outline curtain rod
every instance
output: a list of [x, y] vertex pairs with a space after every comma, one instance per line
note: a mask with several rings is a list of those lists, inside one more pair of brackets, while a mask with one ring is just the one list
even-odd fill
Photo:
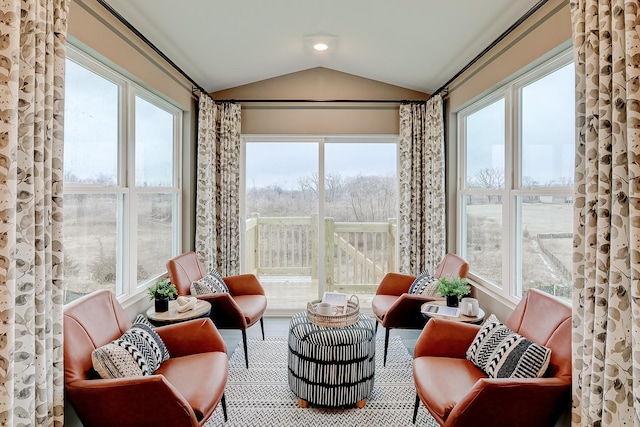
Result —
[[[184, 71], [174, 62], [147, 38], [134, 26], [125, 18], [104, 0], [95, 0], [116, 18], [126, 27], [131, 31], [142, 41], [178, 72], [194, 86], [196, 90], [207, 95], [213, 100], [213, 97]], [[195, 93], [192, 88], [192, 94]]]
[[519, 26], [544, 5], [549, 0], [541, 0], [536, 4], [522, 16], [495, 40], [475, 57], [466, 65], [431, 95], [433, 96], [444, 91], [448, 91], [448, 85], [450, 84], [477, 62], [500, 42], [515, 30]]
[[220, 103], [224, 102], [247, 103], [387, 103], [396, 104], [419, 103], [426, 103], [426, 100], [401, 100], [365, 99], [219, 99], [214, 101]]

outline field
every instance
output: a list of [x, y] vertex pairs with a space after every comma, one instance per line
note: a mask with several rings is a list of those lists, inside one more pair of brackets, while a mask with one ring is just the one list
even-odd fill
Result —
[[[66, 301], [97, 289], [111, 289], [115, 291], [118, 273], [116, 269], [116, 232], [119, 225], [116, 213], [120, 209], [117, 197], [113, 195], [67, 195], [65, 199], [65, 275]], [[522, 290], [534, 287], [562, 296], [570, 296], [572, 263], [572, 204], [531, 203], [521, 205], [521, 223], [522, 249], [510, 248], [509, 255], [521, 258]], [[473, 272], [503, 286], [506, 280], [495, 274], [501, 271], [503, 256], [502, 244], [510, 239], [503, 239], [501, 223], [501, 204], [468, 204], [467, 209], [467, 256]], [[170, 258], [171, 232], [172, 224], [168, 200], [165, 195], [151, 195], [142, 202], [141, 212], [136, 224], [138, 231], [137, 247], [138, 261], [136, 282], [141, 283], [164, 272], [166, 260]], [[283, 300], [281, 306], [291, 306], [293, 302], [300, 307], [317, 296], [317, 285], [310, 286], [306, 279], [299, 281], [264, 277], [271, 298]]]

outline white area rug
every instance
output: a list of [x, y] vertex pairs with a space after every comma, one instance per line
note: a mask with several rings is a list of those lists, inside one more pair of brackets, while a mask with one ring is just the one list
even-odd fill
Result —
[[[411, 367], [412, 358], [399, 337], [391, 337], [389, 344], [387, 367], [382, 367], [383, 341], [379, 338], [376, 343], [376, 367], [374, 388], [364, 408], [334, 409], [312, 407], [306, 408], [298, 408], [297, 399], [288, 386], [287, 365], [288, 345], [285, 337], [267, 337], [265, 342], [258, 338], [250, 338], [248, 343], [249, 351], [249, 369], [245, 369], [243, 348], [240, 343], [230, 360], [229, 380], [225, 391], [228, 414], [228, 421], [224, 424], [221, 404], [204, 427], [258, 427], [303, 426], [360, 427], [369, 426], [384, 427], [413, 426], [412, 420], [415, 391]], [[416, 426], [439, 427], [431, 417], [422, 405], [419, 410]]]

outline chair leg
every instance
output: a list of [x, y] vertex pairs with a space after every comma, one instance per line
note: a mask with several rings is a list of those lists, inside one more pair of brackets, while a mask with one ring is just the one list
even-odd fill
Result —
[[375, 329], [374, 333], [378, 334], [377, 333], [378, 327], [379, 326], [379, 322], [377, 321], [376, 320]]
[[265, 340], [264, 325], [263, 321], [263, 317], [261, 317], [260, 319], [260, 323], [262, 335], [263, 342]]
[[419, 407], [420, 399], [418, 394], [416, 391], [416, 396], [414, 405], [413, 420], [413, 424], [417, 423], [416, 422], [418, 409]]
[[390, 328], [388, 327], [386, 328], [385, 329], [385, 334], [384, 353], [383, 366], [386, 366], [387, 356], [388, 344], [389, 340], [389, 336]]
[[249, 367], [248, 353], [247, 342], [247, 338], [246, 331], [247, 330], [243, 329], [241, 331], [242, 333], [243, 345], [245, 356], [245, 361], [247, 370]]
[[[227, 414], [226, 400], [224, 392], [221, 399], [221, 401], [224, 419], [224, 420], [226, 423], [228, 419]], [[414, 418], [414, 424], [415, 422], [415, 416]]]

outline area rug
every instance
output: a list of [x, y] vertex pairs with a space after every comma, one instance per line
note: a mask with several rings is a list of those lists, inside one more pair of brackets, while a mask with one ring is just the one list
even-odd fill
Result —
[[[373, 390], [364, 408], [334, 409], [312, 407], [306, 408], [298, 408], [297, 399], [288, 386], [287, 365], [288, 345], [285, 337], [267, 337], [264, 342], [258, 338], [250, 338], [248, 342], [249, 352], [249, 369], [245, 369], [244, 354], [241, 344], [236, 348], [230, 360], [229, 380], [225, 391], [228, 414], [228, 420], [225, 424], [220, 404], [204, 427], [236, 427], [325, 426], [356, 427], [369, 426], [384, 427], [413, 426], [412, 420], [415, 392], [411, 367], [412, 358], [409, 354], [400, 337], [392, 337], [389, 342], [387, 366], [382, 367], [383, 342], [380, 338], [376, 342], [376, 370]], [[422, 405], [419, 410], [416, 426], [439, 427]]]

